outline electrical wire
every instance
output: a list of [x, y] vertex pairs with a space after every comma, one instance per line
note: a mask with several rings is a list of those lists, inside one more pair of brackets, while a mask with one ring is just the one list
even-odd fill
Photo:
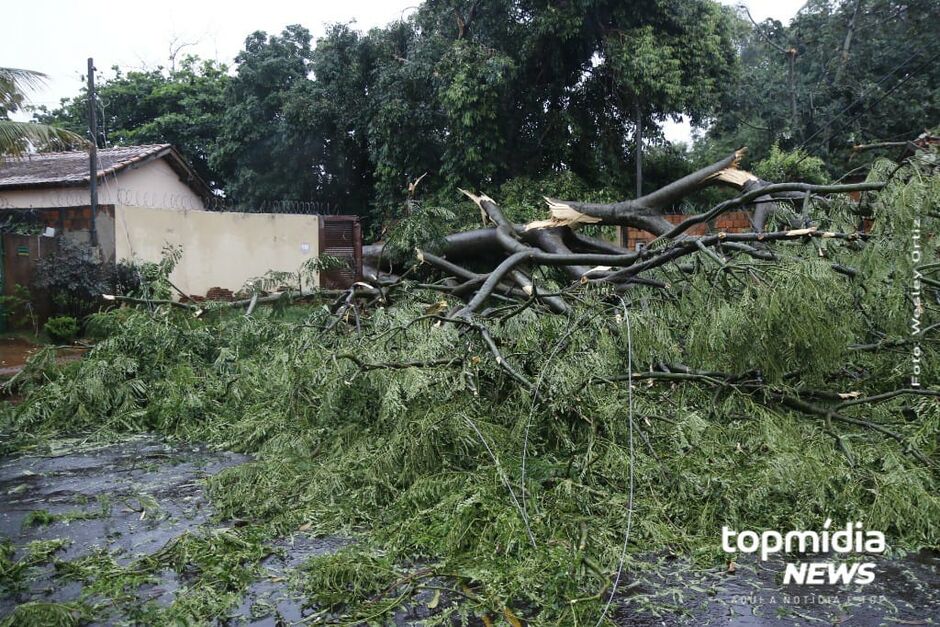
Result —
[[629, 454], [629, 486], [627, 520], [623, 543], [616, 574], [609, 596], [595, 627], [599, 627], [606, 617], [616, 593], [621, 579], [626, 558], [628, 544], [631, 531], [634, 506], [634, 480], [635, 462], [634, 439], [634, 416], [632, 374], [632, 331], [628, 309], [625, 300], [620, 296], [627, 333], [628, 367], [627, 383], [628, 387], [628, 410], [629, 432], [628, 444]]
[[521, 479], [522, 501], [523, 513], [528, 523], [528, 515], [526, 497], [526, 465], [530, 428], [534, 411], [536, 399], [543, 380], [547, 367], [560, 350], [567, 339], [588, 315], [586, 311], [582, 316], [571, 325], [566, 332], [555, 344], [541, 371], [532, 394], [532, 400], [530, 404], [530, 410], [527, 419], [524, 434], [524, 443], [521, 462]]
[[[515, 492], [512, 488], [508, 478], [501, 465], [498, 458], [488, 443], [483, 434], [471, 418], [464, 414], [464, 419], [476, 433], [486, 449], [493, 461], [501, 480], [508, 491], [513, 502], [519, 512], [522, 513], [523, 511]], [[525, 525], [528, 537], [533, 548], [537, 545], [533, 533], [523, 513], [523, 521]]]
[[[923, 52], [922, 50], [917, 50], [900, 64], [883, 76], [866, 90], [854, 101], [835, 114], [832, 118], [798, 146], [797, 150], [803, 149], [816, 137], [825, 130], [830, 129], [834, 123], [852, 108], [861, 103], [876, 87], [889, 78]], [[940, 53], [936, 53], [925, 62], [906, 75], [901, 81], [882, 95], [874, 104], [875, 104], [891, 93], [912, 77], [926, 64], [928, 64], [940, 56]], [[862, 114], [858, 114], [853, 119], [857, 119]]]

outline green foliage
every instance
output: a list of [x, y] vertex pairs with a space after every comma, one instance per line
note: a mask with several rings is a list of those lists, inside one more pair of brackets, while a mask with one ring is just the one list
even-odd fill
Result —
[[35, 333], [38, 334], [38, 326], [33, 307], [33, 298], [29, 289], [17, 283], [10, 294], [0, 296], [0, 316], [3, 320], [4, 326], [9, 325], [20, 328], [28, 323], [33, 327]]
[[[861, 330], [857, 315], [845, 305], [852, 299], [852, 289], [847, 279], [838, 275], [825, 263], [802, 260], [796, 263], [786, 263], [761, 269], [762, 282], [752, 282], [740, 290], [726, 290], [722, 296], [708, 289], [708, 278], [696, 278], [697, 284], [688, 294], [683, 306], [703, 313], [693, 321], [687, 338], [689, 350], [696, 364], [709, 364], [723, 371], [759, 370], [771, 383], [783, 383], [784, 374], [797, 371], [807, 384], [822, 384], [828, 374], [837, 370], [849, 359], [848, 346]], [[827, 322], [812, 335], [805, 332], [806, 321], [816, 317]]]
[[303, 590], [309, 598], [319, 605], [329, 607], [341, 607], [353, 600], [364, 602], [370, 598], [380, 594], [394, 582], [397, 576], [394, 566], [388, 558], [372, 555], [358, 548], [345, 548], [336, 553], [315, 557], [304, 564], [303, 575], [300, 580]]
[[[238, 530], [221, 528], [202, 534], [185, 533], [169, 542], [157, 552], [128, 561], [116, 559], [116, 555], [103, 550], [98, 550], [73, 560], [55, 562], [57, 575], [67, 581], [80, 581], [83, 585], [78, 605], [91, 607], [97, 599], [106, 598], [126, 612], [125, 617], [136, 623], [151, 624], [189, 624], [204, 623], [225, 614], [226, 610], [240, 599], [239, 593], [258, 575], [260, 561], [270, 555], [271, 551], [261, 540], [257, 530]], [[157, 574], [170, 569], [187, 582], [187, 586], [179, 590], [173, 604], [166, 607], [143, 601], [138, 595], [141, 585], [151, 585], [159, 580]], [[95, 606], [97, 619], [103, 618], [101, 604]]]
[[32, 510], [23, 520], [23, 527], [33, 527], [46, 526], [51, 524], [56, 520], [55, 516], [45, 510]]
[[0, 627], [75, 627], [86, 623], [93, 614], [90, 607], [84, 604], [71, 602], [67, 603], [33, 601], [17, 606], [11, 614], [0, 620]]
[[[620, 195], [614, 188], [592, 189], [586, 182], [571, 171], [565, 170], [537, 180], [526, 177], [516, 177], [505, 182], [500, 188], [496, 199], [507, 218], [512, 221], [522, 224], [537, 220], [544, 220], [548, 215], [544, 197], [561, 198], [577, 198], [587, 202], [607, 203], [621, 200]], [[589, 225], [582, 228], [582, 232], [591, 236], [605, 237], [611, 241], [616, 237], [615, 227], [606, 227]]]
[[24, 590], [27, 576], [31, 568], [47, 563], [56, 552], [68, 546], [69, 541], [61, 539], [37, 540], [29, 543], [26, 548], [25, 553], [20, 559], [15, 559], [16, 549], [10, 540], [4, 538], [0, 543], [0, 592], [8, 594], [15, 594]]
[[411, 201], [408, 205], [409, 213], [393, 225], [384, 236], [385, 246], [382, 255], [395, 262], [414, 258], [416, 249], [437, 252], [445, 236], [450, 235], [459, 224], [457, 216], [453, 210], [430, 203], [419, 203]]
[[97, 309], [102, 294], [114, 292], [118, 276], [114, 264], [103, 261], [98, 251], [85, 243], [75, 242], [65, 238], [59, 238], [56, 249], [52, 253], [37, 260], [34, 281], [34, 287], [50, 292], [55, 313], [81, 317]]
[[176, 292], [171, 283], [169, 277], [182, 257], [183, 253], [182, 248], [176, 245], [166, 245], [162, 250], [160, 262], [139, 262], [135, 260], [125, 261], [118, 267], [119, 276], [126, 277], [124, 288], [116, 291], [131, 296], [149, 299], [165, 300], [174, 296]]
[[772, 182], [804, 182], [816, 184], [825, 184], [829, 178], [822, 159], [812, 156], [800, 149], [792, 151], [782, 151], [776, 142], [771, 148], [768, 156], [753, 166], [753, 173], [762, 179]]
[[275, 199], [301, 200], [314, 197], [317, 182], [315, 162], [311, 149], [321, 139], [311, 135], [295, 123], [296, 116], [286, 114], [290, 102], [299, 97], [298, 91], [307, 80], [311, 51], [309, 31], [297, 24], [286, 28], [281, 36], [268, 36], [262, 32], [255, 32], [246, 39], [245, 48], [236, 58], [236, 73], [225, 88], [225, 114], [209, 163], [227, 180], [226, 191], [229, 196], [244, 204], [258, 206], [262, 200]]
[[0, 158], [22, 158], [34, 151], [48, 151], [84, 147], [86, 143], [82, 136], [54, 125], [23, 122], [9, 119], [9, 115], [18, 112], [26, 106], [28, 92], [44, 84], [47, 76], [37, 71], [4, 67], [0, 67]]
[[59, 344], [70, 344], [78, 335], [80, 331], [80, 327], [78, 321], [74, 318], [70, 316], [59, 316], [48, 319], [44, 326], [44, 330], [52, 341]]
[[250, 279], [246, 281], [244, 291], [253, 294], [258, 294], [275, 291], [290, 291], [296, 288], [297, 292], [301, 292], [313, 285], [317, 276], [321, 272], [346, 267], [348, 262], [340, 258], [329, 255], [318, 255], [303, 262], [298, 270], [294, 272], [270, 270], [263, 276]]
[[[122, 566], [107, 554], [59, 568], [93, 584], [92, 593], [133, 605], [133, 589], [164, 567], [195, 575], [172, 607], [142, 609], [148, 620], [209, 620], [237, 601], [272, 539], [304, 528], [312, 533], [352, 535], [356, 542], [334, 555], [312, 558], [293, 579], [318, 609], [357, 623], [377, 620], [431, 575], [467, 587], [461, 611], [475, 617], [509, 607], [527, 621], [569, 624], [595, 621], [604, 598], [570, 604], [595, 594], [608, 582], [585, 565], [584, 556], [609, 574], [619, 561], [632, 462], [636, 481], [634, 523], [628, 567], [639, 568], [637, 557], [648, 551], [673, 550], [710, 566], [721, 560], [716, 529], [819, 529], [824, 520], [864, 520], [866, 528], [884, 530], [893, 549], [940, 545], [938, 476], [910, 453], [914, 448], [933, 461], [940, 455], [940, 405], [931, 397], [905, 396], [840, 409], [840, 414], [897, 432], [900, 442], [870, 428], [799, 411], [775, 401], [776, 396], [798, 395], [832, 407], [841, 394], [872, 395], [909, 386], [911, 230], [919, 218], [923, 232], [937, 233], [936, 217], [923, 208], [938, 206], [938, 177], [906, 166], [872, 203], [877, 225], [868, 243], [823, 240], [818, 248], [799, 243], [777, 244], [778, 263], [737, 258], [720, 267], [707, 257], [694, 260], [695, 277], [668, 266], [657, 277], [673, 286], [667, 293], [638, 287], [627, 302], [635, 372], [642, 373], [662, 362], [741, 374], [763, 385], [756, 391], [745, 382], [717, 387], [695, 382], [636, 382], [633, 392], [635, 449], [631, 457], [626, 384], [601, 380], [625, 374], [628, 364], [625, 308], [608, 294], [586, 289], [571, 318], [525, 312], [489, 326], [496, 342], [512, 365], [539, 385], [537, 398], [511, 380], [476, 334], [430, 320], [414, 321], [439, 294], [414, 287], [394, 305], [362, 314], [361, 333], [341, 325], [324, 334], [329, 312], [315, 304], [297, 321], [260, 309], [251, 317], [207, 314], [199, 318], [171, 309], [108, 311], [109, 332], [82, 361], [59, 369], [49, 361], [19, 384], [24, 400], [2, 408], [0, 427], [15, 447], [63, 431], [103, 438], [150, 431], [252, 454], [252, 461], [224, 471], [209, 480], [210, 497], [221, 519], [247, 521], [246, 526], [213, 534], [184, 536], [154, 557]], [[940, 352], [934, 331], [920, 338], [925, 389], [940, 383]], [[857, 206], [810, 207], [818, 223], [852, 224]], [[360, 370], [348, 355], [370, 364], [449, 359], [451, 366]], [[940, 323], [934, 286], [923, 312], [923, 328]], [[940, 266], [936, 243], [924, 247], [923, 272]], [[828, 261], [854, 266], [859, 273], [852, 279], [833, 272]], [[525, 497], [525, 517], [510, 497], [504, 481]], [[898, 350], [866, 350], [872, 342], [885, 342]]]
[[[407, 18], [361, 35], [346, 25], [334, 25], [313, 45], [307, 30], [295, 24], [278, 35], [252, 33], [236, 60], [235, 74], [225, 87], [226, 109], [209, 161], [224, 183], [227, 197], [253, 207], [268, 199], [321, 200], [382, 223], [395, 214], [409, 183], [426, 172], [431, 173], [424, 184], [432, 195], [457, 186], [493, 189], [513, 177], [544, 178], [568, 168], [593, 187], [627, 188], [632, 182], [629, 165], [633, 158], [623, 140], [639, 97], [648, 138], [659, 136], [656, 122], [685, 112], [697, 120], [711, 114], [735, 64], [728, 14], [713, 2], [651, 2], [641, 13], [615, 1], [595, 0], [580, 6], [523, 6], [504, 0], [486, 3], [426, 2]], [[583, 18], [589, 13], [604, 17], [595, 21]], [[639, 58], [633, 46], [643, 43]]]
[[499, 159], [506, 143], [500, 127], [501, 102], [515, 75], [514, 63], [510, 57], [484, 45], [457, 39], [435, 69], [437, 75], [446, 78], [438, 88], [437, 99], [444, 112], [448, 139], [443, 148], [441, 174], [447, 187], [487, 184], [491, 182], [500, 169]]
[[[362, 215], [375, 233], [396, 215], [409, 183], [426, 172], [425, 193], [443, 202], [456, 184], [490, 193], [512, 179], [541, 181], [569, 171], [592, 190], [627, 198], [635, 190], [633, 137], [639, 123], [646, 139], [645, 189], [649, 190], [690, 170], [685, 154], [663, 142], [659, 123], [685, 115], [708, 132], [696, 148], [695, 161], [715, 160], [746, 144], [773, 177], [790, 175], [784, 155], [799, 148], [825, 165], [801, 163], [795, 174], [810, 180], [847, 171], [850, 145], [870, 140], [907, 138], [936, 123], [940, 109], [935, 39], [929, 25], [940, 19], [935, 1], [917, 0], [901, 4], [891, 0], [812, 0], [788, 26], [769, 19], [755, 27], [739, 12], [709, 0], [651, 0], [639, 6], [611, 0], [586, 0], [576, 3], [448, 0], [422, 3], [406, 17], [363, 34], [346, 24], [331, 25], [314, 43], [308, 30], [296, 24], [275, 35], [256, 31], [247, 38], [230, 74], [225, 66], [191, 57], [168, 69], [121, 72], [100, 82], [103, 124], [109, 144], [171, 142], [180, 147], [202, 175], [231, 201], [256, 210], [269, 200], [318, 200], [347, 213]], [[82, 93], [51, 112], [39, 107], [37, 119], [81, 132], [85, 127], [86, 98]], [[789, 62], [791, 48], [795, 53], [791, 86]], [[777, 144], [784, 163], [768, 150]]]
[[[850, 162], [852, 145], [872, 141], [910, 139], [935, 124], [940, 116], [940, 96], [934, 87], [940, 80], [940, 66], [934, 61], [939, 49], [930, 25], [940, 20], [940, 5], [930, 0], [917, 0], [901, 3], [891, 0], [811, 0], [799, 11], [788, 26], [769, 18], [753, 28], [742, 15], [737, 29], [741, 63], [735, 79], [729, 85], [707, 143], [720, 155], [746, 144], [754, 150], [752, 157], [758, 160], [765, 158], [767, 147], [778, 141], [784, 149], [803, 148], [812, 155], [822, 158], [829, 174], [842, 173], [860, 163]], [[795, 51], [792, 87], [787, 50]]]
[[561, 198], [577, 198], [587, 202], [614, 202], [619, 200], [618, 193], [614, 190], [607, 189], [599, 190], [592, 189], [585, 181], [572, 172], [565, 170], [537, 180], [526, 177], [519, 177], [508, 180], [500, 187], [497, 199], [507, 218], [515, 222], [522, 223], [545, 219], [548, 214], [544, 197]]
[[[95, 88], [103, 105], [98, 114], [102, 134], [96, 138], [99, 146], [171, 143], [180, 149], [196, 170], [210, 185], [220, 185], [221, 181], [209, 167], [209, 156], [219, 134], [225, 110], [223, 94], [229, 79], [226, 66], [187, 55], [178, 66], [124, 72], [116, 66], [112, 68], [113, 76], [100, 78]], [[62, 100], [59, 107], [50, 111], [45, 106], [37, 108], [34, 118], [40, 121], [61, 126], [81, 134], [87, 133], [88, 106], [87, 94], [84, 88], [76, 97]]]

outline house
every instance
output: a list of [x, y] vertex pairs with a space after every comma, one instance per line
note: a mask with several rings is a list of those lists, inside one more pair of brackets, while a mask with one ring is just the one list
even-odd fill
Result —
[[[201, 211], [205, 209], [205, 200], [211, 196], [211, 189], [187, 163], [177, 150], [168, 144], [102, 148], [98, 152], [98, 209], [93, 230], [90, 195], [89, 157], [87, 152], [79, 151], [34, 154], [25, 158], [0, 162], [0, 214], [7, 223], [11, 221], [40, 224], [55, 230], [50, 232], [78, 242], [90, 242], [94, 230], [102, 256], [109, 260], [120, 259], [114, 238], [116, 212], [120, 213], [123, 207], [156, 206]], [[42, 241], [38, 240], [30, 246], [41, 250]]]
[[[211, 190], [174, 147], [169, 144], [156, 144], [99, 149], [97, 154], [98, 168], [98, 202], [103, 205], [155, 206], [197, 210], [205, 209], [204, 199], [211, 197]], [[0, 163], [0, 208], [41, 208], [75, 206], [88, 206], [90, 202], [89, 179], [89, 157], [85, 151], [36, 154], [20, 160], [10, 160]]]
[[[98, 150], [98, 207], [93, 220], [90, 202], [88, 153], [80, 151], [31, 155], [27, 159], [0, 161], [0, 223], [5, 293], [16, 283], [25, 285], [30, 281], [35, 260], [54, 249], [51, 239], [61, 237], [91, 246], [94, 238], [100, 258], [107, 262], [136, 261], [159, 261], [167, 244], [182, 248], [182, 258], [170, 278], [184, 294], [196, 297], [221, 291], [237, 292], [250, 280], [272, 271], [297, 272], [307, 260], [317, 257], [321, 249], [334, 256], [349, 257], [351, 272], [333, 272], [344, 286], [362, 275], [358, 218], [350, 216], [325, 216], [283, 213], [231, 212], [208, 210], [207, 201], [214, 197], [211, 189], [188, 164], [182, 155], [170, 144], [107, 148]], [[13, 223], [33, 228], [7, 228]]]
[[[98, 202], [104, 205], [133, 204], [140, 205], [145, 201], [152, 205], [168, 206], [173, 203], [187, 209], [205, 209], [204, 200], [212, 195], [212, 190], [189, 165], [180, 153], [169, 144], [151, 144], [144, 146], [122, 146], [98, 149]], [[27, 208], [81, 206], [90, 204], [88, 161], [88, 152], [73, 151], [35, 154], [25, 158], [0, 162], [0, 208]]]

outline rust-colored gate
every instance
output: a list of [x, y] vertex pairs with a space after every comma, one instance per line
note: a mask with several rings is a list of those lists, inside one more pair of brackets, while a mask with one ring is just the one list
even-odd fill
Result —
[[334, 215], [319, 216], [319, 256], [327, 255], [341, 259], [346, 263], [345, 267], [322, 271], [320, 275], [320, 287], [330, 289], [344, 289], [349, 287], [355, 282], [361, 279], [362, 273], [362, 242], [360, 222], [358, 216]]
[[18, 285], [31, 290], [31, 305], [35, 316], [41, 324], [48, 318], [50, 310], [50, 295], [47, 291], [36, 289], [33, 284], [37, 261], [55, 251], [57, 243], [56, 238], [47, 238], [36, 235], [23, 235], [5, 232], [2, 236], [2, 291], [5, 296], [14, 296]]

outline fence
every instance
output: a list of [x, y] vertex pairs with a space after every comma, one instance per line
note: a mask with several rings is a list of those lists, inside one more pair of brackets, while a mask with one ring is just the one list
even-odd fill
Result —
[[[711, 230], [729, 232], [745, 232], [751, 230], [750, 214], [746, 212], [729, 212], [719, 216], [712, 224], [712, 228], [707, 224], [698, 224], [689, 229], [688, 234], [693, 235], [701, 235]], [[625, 227], [622, 232], [627, 250], [636, 250], [641, 246], [648, 244], [655, 239], [655, 235], [643, 230], [632, 227]], [[690, 217], [682, 214], [668, 214], [663, 217], [672, 224], [677, 224]]]
[[166, 209], [118, 206], [115, 221], [116, 259], [121, 260], [159, 261], [166, 243], [182, 248], [182, 257], [170, 279], [189, 296], [204, 296], [214, 287], [234, 292], [240, 291], [248, 280], [260, 277], [271, 271], [294, 273], [300, 269], [303, 263], [319, 254], [319, 220], [318, 216], [200, 211], [183, 212]]
[[319, 221], [319, 244], [320, 254], [338, 258], [345, 263], [344, 267], [322, 271], [320, 275], [320, 287], [344, 289], [361, 279], [362, 273], [362, 242], [361, 229], [358, 217], [352, 216], [320, 216]]
[[338, 203], [325, 201], [275, 200], [265, 200], [250, 205], [235, 203], [227, 199], [215, 197], [204, 200], [207, 210], [220, 212], [247, 213], [291, 214], [306, 215], [341, 215], [341, 208]]

